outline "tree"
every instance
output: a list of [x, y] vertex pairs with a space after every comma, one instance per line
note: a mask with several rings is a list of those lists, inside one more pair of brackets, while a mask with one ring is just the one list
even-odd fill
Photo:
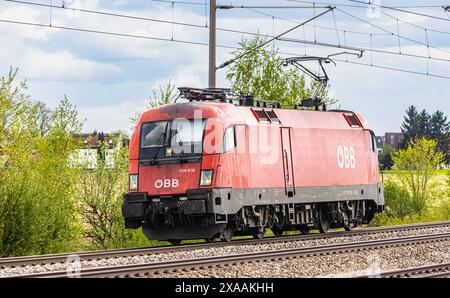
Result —
[[412, 207], [415, 212], [419, 214], [423, 211], [426, 205], [427, 196], [429, 189], [429, 182], [438, 167], [442, 162], [444, 158], [444, 154], [437, 150], [437, 141], [433, 140], [428, 140], [424, 138], [414, 140], [410, 141], [407, 148], [398, 150], [397, 152], [393, 154], [393, 160], [398, 169], [403, 170], [400, 174], [400, 178], [405, 188], [411, 193]]
[[431, 115], [424, 109], [419, 114], [415, 106], [410, 106], [407, 111], [401, 128], [402, 130], [403, 138], [401, 148], [406, 148], [412, 139], [413, 140], [419, 138], [435, 139], [438, 143], [437, 148], [445, 154], [445, 160], [449, 162], [448, 151], [450, 143], [449, 139], [450, 135], [449, 131], [450, 129], [450, 123], [444, 113], [438, 110]]
[[386, 145], [383, 149], [383, 151], [379, 154], [378, 159], [379, 157], [379, 165], [381, 170], [390, 170], [394, 164], [392, 158], [393, 150], [391, 146]]
[[105, 160], [105, 150], [102, 148], [105, 143], [105, 137], [103, 132], [99, 132], [101, 133], [98, 133], [97, 155], [97, 159], [104, 160]]
[[[277, 101], [287, 105], [297, 104], [302, 99], [312, 96], [314, 89], [317, 84], [314, 80], [307, 88], [304, 76], [300, 74], [297, 69], [283, 66], [283, 59], [277, 48], [265, 46], [255, 50], [234, 62], [229, 68], [226, 77], [231, 83], [232, 90], [238, 93], [250, 94], [262, 100], [269, 101]], [[246, 52], [259, 46], [265, 41], [262, 37], [257, 36], [251, 39], [241, 39], [240, 46], [233, 54], [236, 57]], [[328, 88], [324, 92], [321, 96], [328, 105], [336, 102], [332, 99], [328, 96]]]
[[[178, 97], [176, 90], [175, 84], [170, 79], [168, 82], [163, 84], [159, 84], [157, 90], [153, 89], [152, 91], [153, 95], [150, 97], [146, 107], [148, 109], [163, 105], [168, 104], [174, 103]], [[133, 124], [137, 123], [137, 122], [141, 115], [143, 111], [137, 111], [130, 119]]]
[[413, 136], [413, 139], [422, 138], [430, 139], [430, 121], [431, 117], [428, 112], [424, 109], [419, 113], [419, 114], [417, 118], [417, 123], [418, 129], [416, 135]]
[[430, 129], [430, 138], [437, 140], [438, 144], [437, 146], [439, 150], [445, 154], [446, 160], [447, 162], [450, 161], [448, 150], [450, 143], [449, 139], [450, 137], [449, 131], [450, 129], [450, 123], [444, 113], [438, 110], [432, 115], [429, 122]]
[[401, 144], [401, 148], [406, 148], [410, 140], [411, 140], [417, 137], [419, 128], [418, 127], [418, 112], [415, 106], [414, 107], [413, 105], [408, 108], [406, 112], [406, 117], [405, 115], [404, 120], [401, 126], [401, 130], [403, 135], [403, 139]]

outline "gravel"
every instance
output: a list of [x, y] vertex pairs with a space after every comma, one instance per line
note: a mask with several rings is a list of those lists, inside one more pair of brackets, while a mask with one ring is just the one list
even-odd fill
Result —
[[[450, 227], [441, 227], [437, 228], [427, 228], [415, 230], [390, 232], [380, 232], [371, 234], [306, 240], [301, 240], [278, 243], [250, 245], [238, 245], [197, 249], [186, 251], [172, 252], [142, 256], [124, 257], [86, 261], [81, 261], [81, 268], [87, 268], [161, 262], [175, 260], [200, 258], [214, 256], [237, 255], [252, 252], [278, 250], [303, 247], [310, 247], [334, 244], [357, 242], [371, 240], [383, 239], [432, 234], [449, 233]], [[265, 263], [251, 264], [243, 266], [232, 266], [225, 269], [207, 269], [186, 273], [172, 274], [169, 276], [178, 276], [201, 277], [205, 276], [228, 277], [238, 277], [307, 276], [327, 275], [358, 270], [367, 267], [367, 256], [373, 252], [369, 252], [338, 254], [338, 255], [324, 256]], [[441, 260], [440, 250], [450, 253], [447, 241], [436, 244], [417, 245], [412, 247], [377, 250], [377, 252], [390, 251], [397, 259], [388, 254], [379, 257], [383, 271], [385, 264], [396, 264], [400, 266], [404, 260], [414, 259], [417, 255], [418, 260], [426, 260], [433, 262], [432, 255]], [[67, 271], [67, 263], [50, 264], [0, 269], [0, 277], [55, 271]], [[423, 250], [424, 254], [410, 255], [423, 246], [428, 248]], [[436, 248], [436, 251], [429, 251], [430, 246]], [[411, 265], [411, 261], [404, 261]], [[399, 250], [403, 253], [396, 254]]]
[[317, 256], [273, 262], [274, 261], [253, 263], [223, 267], [203, 269], [186, 272], [180, 272], [164, 275], [164, 277], [190, 277], [241, 278], [274, 277], [272, 278], [327, 277], [346, 277], [370, 275], [382, 272], [414, 267], [424, 266], [433, 264], [448, 263], [450, 255], [450, 241], [436, 243], [413, 245], [409, 246], [385, 248], [368, 251], [322, 256]]

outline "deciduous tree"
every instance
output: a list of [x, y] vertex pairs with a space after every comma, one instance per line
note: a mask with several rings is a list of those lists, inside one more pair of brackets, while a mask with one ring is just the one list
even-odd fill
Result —
[[[250, 94], [262, 100], [271, 102], [277, 101], [287, 105], [291, 105], [299, 103], [301, 99], [307, 98], [311, 96], [317, 83], [314, 80], [308, 87], [305, 81], [305, 77], [299, 73], [298, 69], [283, 66], [283, 58], [275, 47], [266, 46], [257, 49], [237, 60], [229, 67], [226, 77], [231, 83], [231, 89], [238, 93]], [[236, 57], [246, 52], [259, 46], [265, 41], [262, 37], [257, 36], [251, 39], [242, 39], [240, 46], [233, 54]], [[328, 105], [337, 102], [329, 96], [328, 89], [327, 88], [321, 96]]]
[[437, 168], [442, 162], [444, 158], [444, 154], [437, 150], [437, 141], [433, 140], [428, 140], [424, 138], [420, 138], [409, 142], [408, 148], [398, 150], [393, 156], [393, 160], [398, 169], [402, 171], [399, 176], [404, 186], [411, 193], [412, 207], [415, 212], [420, 214], [424, 210], [428, 196], [430, 178], [434, 175]]

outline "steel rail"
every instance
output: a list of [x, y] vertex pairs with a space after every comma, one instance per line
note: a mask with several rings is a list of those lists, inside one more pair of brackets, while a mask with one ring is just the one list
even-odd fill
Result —
[[450, 277], [450, 263], [446, 263], [442, 264], [435, 264], [417, 267], [413, 267], [402, 269], [390, 271], [382, 272], [379, 274], [373, 274], [369, 275], [359, 276], [359, 278], [377, 278], [375, 277], [384, 278], [435, 278]]
[[[358, 242], [311, 247], [306, 247], [273, 251], [252, 252], [244, 254], [236, 255], [217, 256], [201, 258], [177, 260], [162, 262], [137, 264], [80, 269], [76, 274], [79, 277], [157, 277], [162, 275], [184, 271], [186, 272], [200, 269], [221, 267], [226, 266], [273, 261], [279, 261], [298, 258], [364, 251], [378, 249], [428, 243], [432, 243], [450, 240], [450, 233], [444, 233], [440, 234], [427, 235], [399, 238], [394, 238], [379, 240], [374, 240]], [[66, 271], [38, 273], [10, 277], [31, 278], [64, 278], [69, 276]]]
[[435, 228], [450, 226], [450, 221], [438, 222], [415, 224], [395, 226], [366, 228], [359, 228], [349, 232], [345, 231], [337, 231], [324, 234], [295, 235], [289, 236], [264, 238], [260, 240], [254, 239], [234, 240], [229, 242], [196, 243], [177, 246], [170, 245], [165, 246], [138, 248], [92, 251], [30, 256], [0, 258], [0, 268], [15, 267], [19, 267], [63, 263], [65, 263], [68, 257], [77, 255], [81, 261], [87, 261], [125, 257], [142, 256], [156, 254], [168, 253], [193, 250], [198, 249], [205, 249], [213, 247], [221, 247], [239, 245], [255, 245], [287, 242], [296, 241], [302, 241], [340, 237], [353, 237], [363, 235], [396, 232]]

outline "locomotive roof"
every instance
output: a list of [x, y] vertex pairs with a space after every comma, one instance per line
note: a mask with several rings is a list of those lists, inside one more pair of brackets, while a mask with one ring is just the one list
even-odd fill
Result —
[[[274, 124], [284, 126], [323, 129], [331, 128], [338, 129], [371, 129], [366, 120], [358, 113], [350, 111], [320, 111], [268, 108], [245, 106], [237, 106], [231, 103], [211, 101], [210, 102], [196, 101], [190, 102], [183, 102], [165, 105], [150, 109], [143, 113], [139, 122], [148, 122], [162, 120], [169, 120], [177, 118], [185, 118], [189, 119], [200, 118], [220, 118], [227, 126], [232, 124], [261, 125]], [[271, 112], [272, 110], [279, 122], [273, 121], [269, 117], [274, 115]], [[264, 117], [258, 117], [258, 113], [264, 116], [265, 114], [268, 121], [264, 121]], [[352, 117], [356, 118], [357, 125], [352, 125], [352, 121], [356, 121]]]

